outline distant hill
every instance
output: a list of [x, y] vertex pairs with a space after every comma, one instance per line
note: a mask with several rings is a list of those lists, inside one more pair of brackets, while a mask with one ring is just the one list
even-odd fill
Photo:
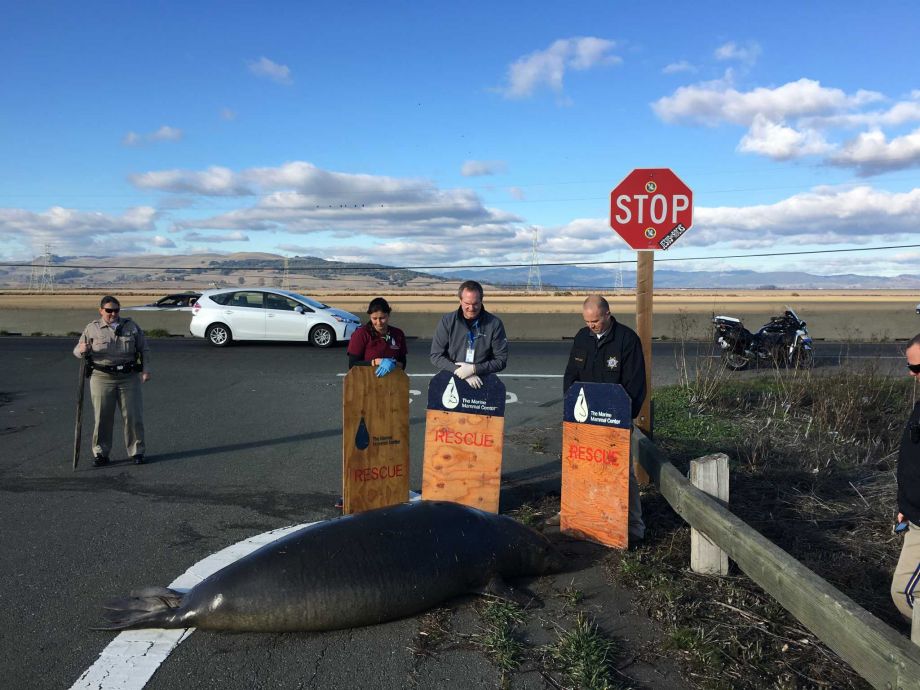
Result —
[[[73, 256], [54, 256], [49, 266], [55, 285], [64, 288], [101, 288], [164, 291], [243, 285], [256, 286], [288, 286], [292, 289], [307, 292], [321, 290], [365, 292], [380, 289], [436, 290], [453, 289], [460, 280], [473, 279], [498, 287], [520, 288], [527, 285], [529, 268], [462, 269], [442, 270], [435, 274], [372, 263], [355, 263], [332, 261], [310, 256], [284, 257], [270, 253], [248, 252], [231, 254], [149, 255], [114, 257]], [[655, 269], [654, 282], [656, 289], [920, 289], [920, 274], [904, 274], [894, 277], [853, 274], [821, 275], [788, 271], [761, 272], [748, 270], [716, 271], [683, 271], [659, 267]], [[620, 275], [615, 267], [541, 266], [542, 283], [545, 289], [611, 290], [621, 286], [626, 289], [635, 288], [636, 271], [624, 269]], [[27, 288], [40, 277], [44, 267], [37, 265], [0, 266], [0, 287]]]
[[[378, 264], [330, 261], [310, 256], [283, 257], [278, 255], [252, 252], [229, 254], [149, 255], [110, 257], [80, 256], [53, 256], [47, 268], [57, 288], [102, 288], [140, 290], [202, 289], [240, 285], [257, 286], [285, 286], [295, 290], [311, 291], [325, 289], [365, 291], [386, 288], [406, 288], [420, 290], [442, 287], [445, 279], [430, 274]], [[40, 260], [35, 265], [0, 266], [0, 286], [11, 288], [28, 288], [31, 282], [40, 281], [45, 268]]]
[[[821, 275], [790, 271], [761, 272], [746, 270], [722, 271], [682, 271], [656, 267], [654, 273], [654, 288], [739, 289], [920, 289], [920, 274], [904, 274], [894, 277], [851, 274]], [[613, 289], [621, 278], [623, 288], [632, 289], [636, 283], [636, 271], [624, 269], [620, 278], [615, 267], [603, 268], [565, 266], [541, 267], [541, 277], [544, 288], [569, 289]], [[499, 286], [508, 285], [527, 285], [529, 268], [510, 268], [506, 269], [480, 269], [440, 271], [441, 277], [457, 279], [473, 279]]]

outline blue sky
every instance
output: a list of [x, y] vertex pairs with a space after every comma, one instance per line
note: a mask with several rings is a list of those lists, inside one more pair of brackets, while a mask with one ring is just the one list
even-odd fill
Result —
[[[402, 2], [3, 2], [0, 53], [0, 261], [28, 260], [50, 242], [56, 255], [119, 255], [257, 251], [411, 266], [528, 263], [535, 232], [542, 262], [631, 259], [635, 255], [609, 228], [609, 191], [635, 167], [671, 167], [694, 191], [694, 227], [658, 259], [920, 244], [920, 66], [916, 46], [920, 8], [913, 2], [856, 3]], [[920, 249], [903, 249], [808, 256], [692, 261], [669, 267], [708, 270], [784, 268], [822, 273], [916, 273]]]

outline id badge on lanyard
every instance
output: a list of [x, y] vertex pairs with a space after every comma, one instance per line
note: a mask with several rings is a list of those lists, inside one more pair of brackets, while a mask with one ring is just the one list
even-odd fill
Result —
[[[466, 355], [465, 360], [466, 363], [475, 363], [475, 337], [473, 333], [472, 328], [468, 333], [469, 345], [466, 351]], [[473, 323], [473, 327], [478, 326], [478, 321]]]

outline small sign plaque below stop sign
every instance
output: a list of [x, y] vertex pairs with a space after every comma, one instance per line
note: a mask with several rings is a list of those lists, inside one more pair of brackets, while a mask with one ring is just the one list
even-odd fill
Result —
[[635, 169], [618, 184], [611, 193], [610, 225], [634, 250], [666, 250], [692, 226], [692, 191], [669, 169], [663, 168]]

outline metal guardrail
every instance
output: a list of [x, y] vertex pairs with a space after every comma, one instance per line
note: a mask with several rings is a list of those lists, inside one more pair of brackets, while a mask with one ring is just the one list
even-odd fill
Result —
[[920, 690], [920, 648], [852, 600], [753, 529], [716, 500], [697, 488], [673, 466], [659, 448], [638, 431], [634, 430], [636, 453], [639, 461], [670, 505], [685, 520], [728, 554], [748, 576], [774, 598], [875, 688], [890, 690]]

